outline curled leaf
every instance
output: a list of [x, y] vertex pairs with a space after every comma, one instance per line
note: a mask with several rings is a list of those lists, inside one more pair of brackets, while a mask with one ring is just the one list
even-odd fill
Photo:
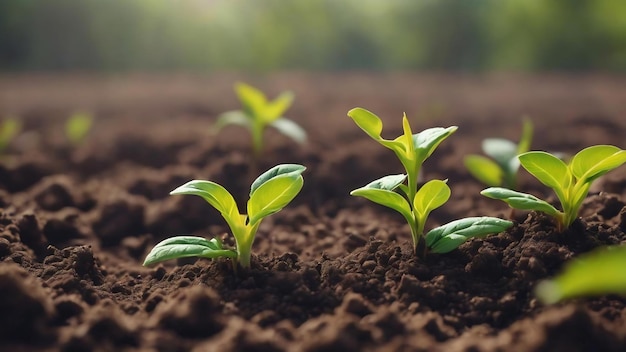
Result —
[[426, 235], [426, 245], [435, 253], [446, 253], [453, 250], [468, 239], [475, 237], [482, 237], [487, 235], [502, 232], [514, 224], [510, 221], [492, 217], [470, 217], [451, 222], [431, 230]]
[[160, 262], [172, 259], [187, 257], [199, 257], [212, 258], [225, 257], [233, 259], [237, 257], [237, 253], [232, 250], [224, 248], [220, 240], [215, 238], [210, 241], [202, 237], [190, 236], [176, 236], [164, 240], [160, 242], [149, 252], [144, 261], [143, 265], [148, 266]]

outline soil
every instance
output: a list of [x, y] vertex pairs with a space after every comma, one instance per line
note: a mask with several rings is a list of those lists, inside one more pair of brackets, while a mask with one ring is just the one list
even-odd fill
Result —
[[[500, 75], [478, 76], [431, 74], [301, 73], [293, 72], [261, 76], [218, 74], [207, 76], [175, 75], [4, 75], [0, 83], [0, 113], [20, 115], [25, 129], [0, 162], [0, 351], [593, 351], [622, 351], [626, 349], [626, 298], [615, 296], [579, 299], [551, 306], [541, 305], [531, 293], [537, 281], [555, 275], [569, 259], [600, 246], [626, 242], [626, 167], [619, 168], [598, 181], [583, 205], [580, 219], [569, 229], [559, 234], [550, 218], [533, 212], [513, 214], [514, 226], [502, 234], [469, 241], [447, 255], [430, 254], [421, 261], [413, 256], [409, 230], [400, 215], [360, 198], [349, 197], [349, 191], [384, 175], [402, 172], [392, 153], [371, 140], [345, 115], [350, 108], [361, 105], [385, 119], [385, 137], [399, 135], [402, 112], [407, 112], [415, 131], [430, 127], [457, 125], [460, 129], [440, 146], [424, 166], [423, 179], [447, 178], [454, 194], [447, 204], [433, 212], [426, 229], [460, 218], [485, 215], [509, 218], [510, 210], [502, 203], [479, 196], [482, 187], [463, 167], [462, 157], [480, 151], [480, 141], [486, 137], [519, 138], [522, 115], [528, 114], [537, 126], [532, 149], [573, 153], [592, 144], [626, 145], [626, 80], [602, 75]], [[199, 197], [169, 196], [167, 192], [193, 178], [214, 180], [233, 192], [241, 207], [246, 200], [252, 175], [280, 163], [306, 164], [305, 188], [289, 207], [265, 220], [257, 234], [251, 270], [234, 272], [227, 260], [178, 260], [148, 268], [140, 266], [149, 249], [161, 239], [182, 233], [232, 240], [223, 218]], [[287, 115], [308, 129], [310, 141], [301, 147], [272, 131], [267, 134], [268, 145], [257, 171], [250, 169], [249, 135], [235, 126], [215, 136], [209, 126], [220, 112], [238, 108], [231, 85], [239, 79], [260, 87], [272, 95], [291, 88], [298, 98]], [[87, 141], [70, 146], [63, 137], [64, 119], [76, 109], [93, 111], [97, 119]], [[556, 201], [550, 191], [522, 172], [520, 189]]]

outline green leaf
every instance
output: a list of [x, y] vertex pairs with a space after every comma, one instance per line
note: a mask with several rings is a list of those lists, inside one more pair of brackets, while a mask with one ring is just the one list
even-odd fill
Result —
[[400, 186], [407, 176], [403, 174], [398, 175], [390, 175], [374, 181], [363, 187], [353, 190], [350, 194], [354, 196], [361, 196], [373, 202], [395, 210], [402, 214], [411, 225], [414, 221], [410, 206], [406, 199], [392, 190]]
[[404, 143], [398, 139], [394, 140], [389, 140], [383, 139], [381, 135], [383, 127], [382, 120], [375, 114], [363, 108], [353, 108], [348, 112], [348, 116], [352, 118], [356, 124], [372, 138], [381, 144], [397, 153], [404, 154], [406, 149]]
[[626, 251], [625, 245], [600, 248], [574, 259], [566, 264], [562, 273], [554, 279], [540, 282], [535, 289], [536, 296], [547, 305], [565, 299], [582, 296], [594, 296], [610, 294], [626, 294]]
[[220, 212], [228, 224], [231, 230], [237, 227], [239, 224], [240, 215], [235, 201], [231, 194], [224, 188], [218, 184], [210, 181], [200, 180], [192, 180], [170, 192], [170, 195], [178, 195], [182, 194], [187, 195], [196, 195], [201, 197]]
[[286, 118], [279, 118], [270, 123], [271, 126], [275, 128], [281, 133], [292, 139], [298, 143], [302, 144], [306, 142], [307, 138], [307, 134], [305, 130], [299, 125], [293, 121]]
[[302, 172], [293, 172], [276, 176], [263, 183], [253, 191], [247, 205], [248, 212], [249, 224], [253, 225], [264, 218], [279, 211], [292, 201], [302, 188], [304, 180], [300, 174]]
[[424, 222], [430, 212], [446, 203], [450, 197], [451, 193], [449, 186], [447, 185], [445, 181], [437, 180], [431, 180], [422, 186], [417, 192], [413, 201], [414, 207], [413, 209], [419, 214], [421, 220]]
[[287, 109], [292, 105], [294, 99], [294, 95], [291, 91], [287, 91], [280, 94], [277, 98], [270, 102], [266, 104], [264, 111], [263, 118], [266, 123], [269, 123], [277, 119], [282, 116]]
[[464, 162], [466, 167], [474, 177], [483, 183], [489, 186], [498, 186], [502, 184], [503, 180], [503, 171], [495, 162], [485, 157], [478, 155], [470, 155], [464, 158]]
[[307, 168], [303, 166], [298, 164], [280, 164], [271, 168], [259, 176], [257, 178], [251, 185], [250, 196], [262, 185], [272, 179], [279, 176], [284, 175], [294, 175], [296, 176], [302, 174]]
[[493, 158], [500, 167], [509, 171], [509, 167], [511, 159], [516, 159], [517, 154], [517, 145], [511, 141], [506, 139], [496, 138], [491, 138], [483, 140], [482, 144], [482, 148], [485, 154]]
[[235, 91], [246, 113], [255, 118], [261, 118], [264, 110], [267, 104], [267, 100], [264, 94], [259, 90], [247, 84], [239, 82], [235, 84]]
[[439, 144], [458, 129], [457, 125], [446, 128], [436, 127], [427, 129], [419, 133], [413, 135], [413, 143], [417, 156], [417, 160], [420, 164], [428, 158], [434, 151]]
[[555, 217], [559, 214], [558, 210], [548, 203], [532, 195], [499, 187], [492, 187], [481, 191], [481, 194], [490, 198], [504, 201], [513, 208], [523, 210], [533, 210], [540, 211]]
[[382, 120], [378, 116], [371, 112], [365, 109], [361, 108], [353, 108], [348, 112], [348, 116], [352, 118], [357, 125], [359, 127], [369, 135], [373, 139], [377, 141], [382, 139], [381, 135], [383, 127]]
[[228, 125], [237, 125], [242, 126], [250, 130], [252, 127], [252, 121], [250, 116], [239, 110], [231, 111], [220, 114], [217, 120], [213, 126], [213, 131], [218, 132], [224, 127]]
[[82, 142], [86, 137], [90, 130], [93, 124], [93, 117], [91, 114], [84, 112], [77, 112], [70, 117], [66, 122], [65, 129], [65, 133], [70, 143], [74, 144], [78, 144]]
[[563, 200], [563, 191], [567, 189], [571, 183], [571, 175], [567, 165], [561, 160], [549, 153], [538, 151], [533, 151], [522, 154], [518, 156], [520, 162], [525, 169], [542, 183], [547, 186], [555, 190], [560, 199]]
[[428, 248], [434, 253], [438, 253], [440, 254], [447, 253], [459, 247], [463, 243], [469, 239], [463, 235], [455, 234], [450, 234], [441, 238], [431, 246]]
[[435, 253], [446, 253], [453, 250], [468, 239], [475, 237], [483, 237], [487, 235], [502, 232], [514, 224], [510, 221], [492, 217], [470, 217], [451, 222], [431, 230], [426, 235], [426, 245]]
[[190, 236], [178, 236], [166, 239], [158, 243], [149, 253], [145, 259], [143, 265], [148, 266], [160, 262], [172, 259], [187, 257], [201, 257], [210, 258], [225, 257], [234, 259], [238, 256], [235, 251], [228, 249], [224, 249], [222, 243], [216, 238], [209, 241], [202, 237]]
[[572, 173], [576, 178], [585, 182], [591, 182], [599, 177], [616, 168], [626, 162], [626, 151], [611, 145], [598, 145], [585, 148], [574, 156], [570, 163], [570, 168]]
[[533, 124], [531, 120], [525, 117], [523, 124], [523, 128], [522, 135], [518, 144], [517, 153], [520, 154], [524, 153], [530, 150], [531, 145], [533, 136]]
[[360, 189], [379, 189], [391, 191], [395, 189], [403, 183], [406, 179], [408, 175], [402, 174], [398, 174], [396, 175], [391, 175], [385, 176], [381, 178], [371, 182], [365, 186]]

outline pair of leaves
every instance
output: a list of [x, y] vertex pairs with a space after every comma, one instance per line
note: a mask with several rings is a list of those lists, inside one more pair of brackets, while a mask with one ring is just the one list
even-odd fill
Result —
[[354, 196], [361, 196], [371, 201], [395, 210], [402, 214], [408, 222], [410, 226], [417, 226], [416, 221], [419, 223], [424, 223], [430, 212], [444, 204], [450, 198], [450, 190], [445, 181], [437, 180], [432, 180], [423, 185], [416, 194], [413, 200], [413, 207], [406, 201], [408, 200], [393, 190], [397, 188], [404, 182], [407, 176], [403, 174], [397, 175], [390, 175], [374, 181], [361, 188], [352, 191], [350, 194]]
[[515, 188], [515, 183], [516, 175], [520, 165], [520, 161], [517, 157], [519, 154], [527, 152], [531, 144], [533, 129], [531, 121], [527, 119], [524, 122], [522, 135], [519, 144], [516, 144], [510, 140], [498, 138], [491, 138], [485, 139], [482, 143], [482, 150], [489, 158], [479, 155], [469, 155], [464, 160], [465, 166], [473, 176], [483, 183], [489, 186], [498, 186], [505, 185], [506, 187]]
[[419, 165], [425, 161], [434, 151], [441, 142], [458, 129], [455, 125], [447, 128], [436, 127], [427, 129], [417, 134], [412, 134], [410, 128], [406, 115], [403, 116], [403, 126], [404, 134], [392, 140], [384, 139], [381, 135], [383, 128], [382, 120], [375, 114], [363, 108], [355, 108], [348, 111], [348, 116], [352, 118], [357, 125], [373, 139], [382, 145], [394, 151], [405, 166], [408, 158]]
[[626, 286], [626, 245], [605, 247], [583, 255], [566, 264], [562, 273], [554, 279], [540, 282], [536, 288], [535, 293], [540, 300], [547, 304], [555, 303], [561, 300], [581, 296], [591, 296], [609, 294], [626, 294]]
[[237, 257], [237, 252], [233, 250], [224, 248], [222, 242], [216, 238], [209, 240], [201, 237], [191, 236], [176, 236], [164, 240], [155, 245], [146, 257], [143, 264], [145, 266], [172, 259], [188, 257], [199, 257], [210, 258], [227, 257], [233, 259]]
[[[399, 212], [406, 218], [410, 226], [417, 226], [416, 221], [423, 225], [431, 211], [443, 205], [450, 198], [450, 190], [445, 181], [437, 180], [432, 180], [423, 185], [418, 191], [413, 201], [413, 211], [406, 199], [394, 191], [406, 178], [405, 174], [386, 176], [352, 192], [351, 195], [360, 196], [379, 204], [386, 206]], [[446, 253], [451, 251], [467, 240], [473, 237], [482, 237], [489, 234], [502, 232], [514, 224], [510, 221], [489, 217], [471, 217], [457, 220], [429, 231], [425, 236], [427, 248], [436, 253]]]
[[257, 89], [247, 84], [239, 82], [235, 86], [235, 91], [244, 108], [244, 112], [249, 116], [253, 116], [255, 119], [259, 119], [265, 123], [269, 123], [279, 118], [292, 104], [294, 99], [294, 95], [292, 92], [288, 91], [281, 93], [277, 98], [269, 102], [264, 93]]
[[591, 183], [596, 179], [626, 162], [626, 151], [614, 146], [608, 145], [598, 145], [586, 148], [577, 153], [571, 160], [568, 165], [560, 159], [553, 155], [545, 152], [530, 152], [520, 155], [519, 159], [523, 167], [545, 185], [549, 187], [562, 192], [567, 189], [575, 182], [582, 183]]
[[[576, 154], [568, 164], [551, 154], [539, 151], [529, 152], [519, 155], [520, 164], [543, 184], [553, 189], [561, 202], [565, 212], [566, 223], [561, 224], [568, 227], [578, 213], [578, 209], [591, 183], [599, 177], [616, 168], [626, 162], [626, 151], [611, 145], [599, 145], [586, 148]], [[547, 203], [531, 195], [496, 187], [492, 187], [480, 192], [484, 195], [491, 198], [503, 200], [512, 207], [519, 209], [541, 211], [558, 218], [562, 213]]]
[[[254, 225], [263, 218], [279, 211], [291, 201], [299, 192], [303, 185], [302, 173], [307, 168], [297, 164], [282, 164], [274, 167], [262, 174], [253, 182], [250, 192], [250, 198], [247, 204], [248, 216], [247, 224]], [[218, 210], [233, 230], [239, 225], [240, 215], [235, 200], [227, 190], [218, 184], [210, 181], [198, 180], [192, 180], [170, 192], [171, 195], [181, 194], [196, 195], [201, 197]]]
[[450, 252], [469, 239], [475, 237], [479, 238], [490, 234], [503, 232], [514, 224], [510, 221], [492, 217], [470, 217], [453, 221], [449, 223], [433, 229], [426, 234], [425, 238], [427, 247], [434, 253], [445, 253]]

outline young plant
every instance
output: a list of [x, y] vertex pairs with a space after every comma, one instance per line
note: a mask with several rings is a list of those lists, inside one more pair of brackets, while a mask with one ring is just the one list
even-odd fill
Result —
[[411, 232], [415, 254], [424, 257], [428, 249], [436, 253], [445, 253], [454, 249], [468, 239], [502, 231], [512, 225], [511, 222], [495, 218], [484, 217], [463, 219], [455, 221], [432, 230], [424, 236], [424, 227], [430, 212], [444, 204], [450, 198], [450, 190], [446, 181], [431, 180], [418, 189], [418, 175], [423, 163], [443, 140], [456, 131], [456, 126], [445, 128], [431, 128], [413, 135], [406, 115], [403, 116], [403, 128], [404, 134], [392, 140], [382, 139], [381, 134], [383, 126], [380, 118], [371, 112], [361, 108], [354, 108], [347, 113], [350, 118], [372, 138], [395, 153], [406, 170], [407, 174], [390, 175], [374, 181], [363, 187], [352, 191], [350, 195], [359, 196], [398, 211], [408, 222]]
[[233, 264], [238, 263], [243, 268], [250, 267], [251, 249], [258, 227], [264, 218], [279, 211], [295, 198], [302, 188], [304, 182], [301, 174], [307, 168], [296, 164], [282, 164], [274, 167], [262, 174], [251, 184], [250, 197], [247, 204], [247, 215], [240, 214], [236, 203], [233, 197], [225, 188], [211, 181], [193, 180], [173, 190], [170, 194], [175, 195], [182, 194], [200, 196], [220, 212], [228, 225], [235, 239], [236, 248], [226, 248], [219, 239], [215, 238], [210, 241], [202, 237], [188, 236], [177, 236], [166, 239], [157, 244], [146, 257], [143, 265], [149, 265], [166, 260], [185, 257], [199, 257], [212, 258], [225, 257], [233, 260]]
[[567, 263], [562, 273], [553, 279], [540, 282], [535, 289], [535, 294], [544, 304], [551, 304], [566, 299], [583, 296], [593, 296], [609, 294], [626, 294], [626, 251], [626, 245], [604, 247], [583, 255]]
[[489, 158], [479, 155], [470, 155], [464, 158], [465, 165], [469, 172], [477, 179], [488, 186], [503, 186], [507, 188], [513, 189], [517, 188], [517, 174], [520, 164], [517, 155], [527, 152], [530, 147], [533, 132], [532, 121], [525, 119], [523, 125], [523, 129], [521, 138], [518, 144], [506, 139], [496, 138], [489, 138], [482, 141], [482, 150]]
[[263, 135], [267, 126], [272, 126], [281, 133], [299, 143], [306, 143], [307, 135], [303, 128], [293, 121], [282, 116], [286, 110], [290, 107], [293, 101], [294, 97], [293, 93], [288, 91], [281, 93], [276, 99], [269, 101], [261, 91], [249, 85], [242, 83], [235, 84], [235, 91], [242, 105], [243, 110], [230, 111], [220, 115], [214, 127], [216, 132], [227, 125], [239, 125], [248, 129], [251, 132], [253, 152], [256, 159], [260, 156], [263, 150]]
[[89, 133], [93, 124], [93, 117], [90, 113], [84, 112], [76, 112], [69, 117], [66, 121], [65, 126], [65, 135], [67, 139], [71, 144], [75, 146], [81, 144], [86, 138]]
[[502, 200], [515, 209], [542, 211], [556, 219], [559, 231], [570, 226], [574, 221], [593, 181], [626, 162], [626, 151], [612, 145], [599, 145], [586, 148], [576, 154], [568, 164], [551, 154], [539, 151], [528, 152], [518, 156], [520, 162], [523, 167], [543, 184], [553, 189], [562, 206], [562, 211], [558, 210], [550, 204], [532, 195], [498, 187], [493, 187], [485, 189], [480, 193], [490, 198]]
[[20, 133], [22, 126], [20, 122], [17, 118], [13, 117], [9, 117], [4, 119], [0, 124], [0, 152], [4, 152], [4, 151], [15, 137]]

